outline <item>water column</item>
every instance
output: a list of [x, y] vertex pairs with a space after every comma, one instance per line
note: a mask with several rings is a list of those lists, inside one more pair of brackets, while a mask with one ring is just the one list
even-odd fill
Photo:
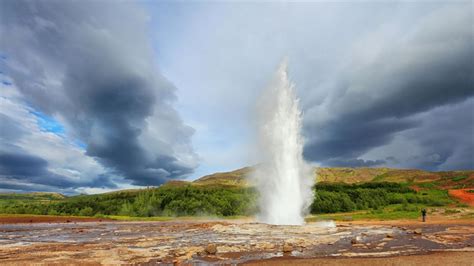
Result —
[[263, 223], [296, 225], [304, 223], [304, 215], [312, 200], [312, 187], [314, 179], [302, 156], [303, 148], [303, 140], [301, 134], [301, 125], [302, 121], [299, 103], [294, 91], [294, 85], [289, 81], [287, 70], [287, 63], [285, 60], [279, 67], [274, 78], [263, 94], [258, 107], [260, 120], [258, 124], [259, 140], [259, 146], [263, 163], [257, 168], [255, 175], [260, 196], [259, 201], [260, 212], [257, 219]]

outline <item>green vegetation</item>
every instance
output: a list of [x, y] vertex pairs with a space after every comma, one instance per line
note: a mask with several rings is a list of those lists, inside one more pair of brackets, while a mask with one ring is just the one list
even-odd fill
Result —
[[459, 176], [452, 178], [452, 181], [457, 182], [468, 178], [468, 176]]
[[136, 216], [178, 216], [211, 215], [224, 216], [247, 215], [255, 212], [255, 200], [256, 194], [254, 190], [250, 188], [200, 187], [188, 186], [182, 187], [169, 187], [165, 186], [160, 188], [143, 191], [131, 202], [124, 203], [121, 208], [119, 213], [123, 215]]
[[[24, 200], [18, 200], [10, 198], [5, 200], [0, 200], [0, 213], [21, 214], [54, 215], [65, 215], [88, 216], [92, 216], [98, 214], [102, 214], [109, 215], [118, 213], [122, 204], [133, 200], [137, 194], [137, 192], [118, 192], [114, 193], [110, 193], [94, 195], [82, 195], [65, 198], [58, 200], [45, 201], [36, 199], [26, 201]], [[19, 196], [23, 194], [15, 194]], [[5, 195], [12, 195], [10, 194], [2, 194]]]
[[366, 210], [370, 209], [377, 210], [390, 205], [401, 204], [406, 207], [400, 211], [411, 211], [409, 204], [422, 204], [428, 206], [442, 206], [453, 203], [446, 190], [426, 190], [420, 193], [410, 188], [406, 184], [392, 183], [387, 182], [375, 183], [370, 183], [353, 184], [335, 183], [320, 183], [315, 186], [315, 199], [311, 207], [311, 213], [315, 214], [322, 213], [326, 213], [349, 212], [357, 210]]
[[256, 194], [254, 190], [250, 188], [194, 187], [189, 185], [184, 187], [163, 186], [159, 188], [141, 190], [141, 191], [110, 193], [94, 195], [83, 195], [71, 197], [60, 201], [43, 202], [39, 201], [21, 201], [9, 199], [0, 201], [0, 213], [23, 214], [62, 215], [92, 216], [115, 215], [144, 217], [161, 216], [178, 216], [211, 215], [224, 216], [247, 215], [255, 212], [255, 200]]
[[[227, 217], [251, 215], [257, 212], [256, 201], [258, 195], [255, 189], [248, 187], [230, 186], [186, 185], [165, 185], [160, 187], [141, 190], [123, 191], [94, 195], [80, 195], [66, 198], [56, 197], [45, 200], [41, 198], [32, 198], [26, 195], [18, 194], [0, 194], [0, 213], [50, 215], [63, 215], [109, 217], [117, 219], [134, 219], [130, 217], [155, 217], [150, 219], [158, 220], [178, 216], [214, 216]], [[347, 184], [341, 183], [323, 183], [315, 185], [315, 196], [310, 210], [312, 214], [323, 214], [360, 211], [366, 211], [363, 216], [369, 218], [393, 218], [403, 215], [414, 216], [419, 213], [421, 206], [444, 206], [455, 203], [448, 195], [447, 190], [429, 189], [418, 192], [410, 188], [407, 183], [375, 182]], [[357, 214], [353, 217], [359, 218], [361, 214]]]
[[367, 211], [347, 213], [323, 214], [315, 216], [311, 216], [304, 219], [308, 222], [311, 222], [323, 220], [348, 221], [365, 220], [388, 220], [411, 219], [416, 219], [420, 217], [420, 211], [399, 211], [391, 209], [383, 209], [385, 210], [373, 211]]
[[[170, 217], [209, 216], [231, 217], [252, 215], [258, 211], [256, 205], [257, 193], [245, 177], [252, 172], [252, 168], [249, 167], [230, 172], [218, 173], [206, 176], [192, 182], [182, 181], [172, 181], [160, 187], [140, 190], [127, 190], [95, 195], [81, 195], [68, 197], [55, 193], [0, 194], [0, 213], [12, 214], [61, 215], [107, 217], [117, 219], [166, 220]], [[316, 173], [318, 182], [315, 186], [314, 200], [310, 209], [311, 213], [320, 216], [335, 215], [336, 219], [342, 219], [348, 215], [342, 212], [354, 213], [350, 219], [370, 218], [379, 219], [389, 219], [417, 217], [421, 208], [432, 206], [450, 206], [467, 207], [465, 203], [457, 202], [448, 195], [449, 188], [474, 188], [474, 171], [430, 172], [419, 170], [380, 168], [317, 168]]]
[[12, 193], [0, 194], [0, 201], [12, 200], [37, 201], [45, 201], [60, 200], [65, 198], [66, 197], [61, 194], [57, 193], [39, 192], [34, 192], [36, 193], [30, 193], [16, 194]]

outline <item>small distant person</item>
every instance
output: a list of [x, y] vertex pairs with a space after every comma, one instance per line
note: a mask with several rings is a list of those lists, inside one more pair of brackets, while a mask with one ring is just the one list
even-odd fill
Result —
[[426, 213], [427, 213], [426, 209], [423, 208], [421, 211], [422, 217], [422, 222], [426, 222]]

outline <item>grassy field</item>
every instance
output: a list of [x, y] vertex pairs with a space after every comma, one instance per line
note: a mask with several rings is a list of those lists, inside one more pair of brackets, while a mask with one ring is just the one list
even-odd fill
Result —
[[400, 211], [386, 210], [384, 211], [375, 211], [377, 212], [369, 211], [349, 212], [345, 213], [341, 213], [329, 214], [310, 216], [305, 219], [308, 222], [312, 222], [324, 220], [347, 221], [370, 220], [389, 220], [412, 219], [419, 219], [420, 215], [420, 211]]

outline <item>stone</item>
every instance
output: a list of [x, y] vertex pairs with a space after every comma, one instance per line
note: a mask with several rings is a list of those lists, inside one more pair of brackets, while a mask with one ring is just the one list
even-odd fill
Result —
[[293, 251], [293, 246], [287, 243], [286, 242], [283, 246], [283, 251], [284, 253], [288, 253]]
[[393, 233], [388, 233], [386, 236], [386, 238], [394, 238], [394, 237]]
[[349, 225], [341, 224], [337, 224], [336, 227], [343, 227], [341, 228], [347, 227], [351, 227]]
[[205, 249], [206, 253], [212, 255], [213, 255], [217, 253], [217, 249], [216, 245], [211, 243], [210, 245], [209, 243]]
[[422, 233], [422, 229], [418, 228], [419, 229], [415, 229], [413, 232], [414, 234], [421, 235]]
[[265, 250], [270, 250], [275, 248], [275, 247], [273, 244], [269, 243], [264, 243], [260, 246]]
[[359, 244], [360, 242], [360, 238], [359, 237], [355, 237], [351, 239], [351, 244], [355, 245], [353, 244]]

